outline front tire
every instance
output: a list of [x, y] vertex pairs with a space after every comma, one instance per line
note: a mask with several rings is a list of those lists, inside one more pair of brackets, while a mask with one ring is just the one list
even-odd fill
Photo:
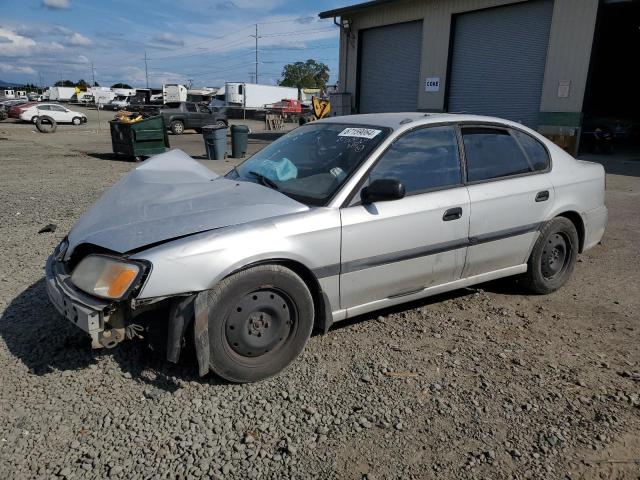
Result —
[[72, 124], [77, 126], [81, 124], [82, 122], [80, 117], [74, 117], [72, 120]]
[[175, 135], [180, 135], [184, 133], [184, 124], [180, 121], [173, 121], [170, 126], [171, 132]]
[[569, 219], [562, 217], [557, 217], [545, 224], [533, 249], [528, 262], [528, 269], [523, 278], [523, 284], [530, 291], [537, 294], [548, 294], [562, 287], [570, 277], [576, 263], [579, 246], [579, 239], [575, 225]]
[[210, 368], [223, 379], [239, 383], [260, 381], [277, 374], [285, 368], [301, 353], [309, 338], [314, 324], [314, 311], [312, 297], [304, 281], [292, 271], [280, 265], [261, 265], [238, 272], [224, 279], [208, 293], [208, 325], [210, 352]]

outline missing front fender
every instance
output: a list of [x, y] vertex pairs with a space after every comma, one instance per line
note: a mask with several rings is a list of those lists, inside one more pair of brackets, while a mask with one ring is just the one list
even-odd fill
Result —
[[193, 321], [194, 315], [194, 303], [196, 295], [191, 296], [174, 301], [171, 306], [169, 315], [167, 333], [167, 360], [173, 363], [178, 363], [182, 349], [184, 345], [184, 334], [189, 325]]

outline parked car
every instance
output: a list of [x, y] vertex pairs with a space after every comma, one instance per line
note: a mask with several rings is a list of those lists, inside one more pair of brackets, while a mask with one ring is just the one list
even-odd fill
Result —
[[10, 118], [14, 118], [19, 119], [22, 112], [31, 107], [32, 106], [37, 104], [37, 102], [25, 102], [20, 104], [16, 104], [10, 107], [8, 111], [8, 115]]
[[183, 133], [185, 129], [196, 129], [198, 132], [203, 127], [207, 125], [227, 125], [226, 108], [211, 108], [191, 102], [166, 103], [158, 112], [163, 116], [165, 123], [174, 135], [179, 135]]
[[20, 119], [27, 122], [35, 123], [38, 116], [46, 115], [52, 118], [58, 123], [71, 123], [75, 125], [79, 125], [87, 122], [87, 118], [85, 114], [75, 111], [73, 111], [61, 105], [50, 103], [36, 103], [20, 113]]
[[482, 116], [412, 113], [390, 113], [327, 118], [301, 126], [268, 145], [222, 178], [177, 149], [152, 158], [127, 174], [84, 214], [46, 262], [46, 283], [50, 300], [63, 315], [92, 336], [94, 346], [113, 347], [144, 327], [145, 312], [153, 312], [146, 328], [150, 331], [168, 328], [168, 359], [177, 363], [183, 342], [193, 339], [201, 376], [210, 370], [232, 382], [251, 382], [279, 373], [302, 351], [314, 327], [326, 332], [333, 323], [382, 308], [502, 277], [515, 276], [531, 292], [542, 295], [559, 289], [570, 277], [579, 254], [600, 242], [608, 219], [604, 199], [605, 174], [601, 165], [575, 159], [536, 132], [514, 122]]

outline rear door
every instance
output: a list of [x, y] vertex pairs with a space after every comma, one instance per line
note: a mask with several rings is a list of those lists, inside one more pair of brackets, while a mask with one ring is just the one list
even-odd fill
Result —
[[342, 227], [342, 258], [340, 287], [342, 308], [350, 308], [384, 299], [413, 293], [428, 287], [456, 280], [460, 277], [464, 263], [469, 223], [469, 196], [462, 182], [456, 126], [447, 125], [416, 129], [398, 138], [381, 157], [369, 173], [367, 182], [379, 179], [396, 179], [405, 185], [406, 196], [400, 200], [376, 202], [366, 205], [359, 203], [359, 194], [351, 206], [341, 209]]
[[197, 107], [194, 103], [190, 102], [186, 102], [185, 105], [186, 113], [186, 121], [185, 128], [201, 128], [201, 114], [198, 112]]
[[57, 105], [50, 105], [50, 111], [48, 114], [57, 122], [71, 122], [71, 116], [64, 107]]
[[526, 262], [542, 224], [548, 216], [554, 203], [554, 190], [548, 174], [550, 166], [548, 152], [542, 144], [525, 132], [499, 126], [465, 125], [461, 128], [464, 148], [467, 182], [471, 206], [471, 214], [469, 230], [469, 244], [463, 277], [468, 277], [520, 265]]

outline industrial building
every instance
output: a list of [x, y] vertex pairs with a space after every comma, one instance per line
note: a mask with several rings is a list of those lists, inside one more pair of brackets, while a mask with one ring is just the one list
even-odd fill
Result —
[[618, 135], [637, 138], [637, 125], [640, 100], [636, 61], [640, 40], [640, 2], [629, 0], [377, 0], [320, 13], [320, 18], [332, 18], [341, 26], [339, 87], [346, 100], [345, 114], [396, 111], [459, 112], [497, 116], [517, 121], [538, 130], [573, 153], [577, 151], [582, 133], [603, 123], [621, 129]]

